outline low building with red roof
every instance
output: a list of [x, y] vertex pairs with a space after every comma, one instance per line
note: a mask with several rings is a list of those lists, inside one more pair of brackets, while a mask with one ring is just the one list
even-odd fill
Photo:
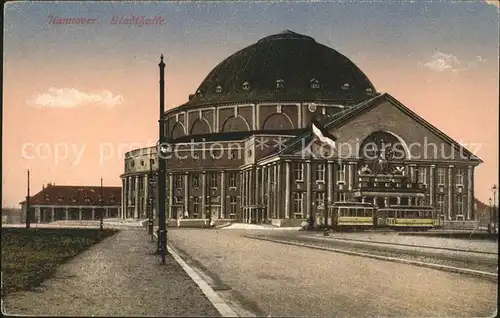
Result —
[[[30, 209], [33, 222], [41, 223], [58, 221], [59, 220], [94, 220], [99, 219], [102, 213], [104, 218], [109, 218], [118, 217], [121, 206], [121, 187], [99, 186], [78, 186], [56, 185], [50, 183], [43, 187], [41, 191], [30, 197]], [[26, 220], [26, 201], [20, 202], [23, 212], [23, 220]]]

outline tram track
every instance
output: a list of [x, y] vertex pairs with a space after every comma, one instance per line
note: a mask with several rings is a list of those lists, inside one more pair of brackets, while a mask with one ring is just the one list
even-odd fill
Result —
[[423, 251], [417, 247], [413, 249], [408, 248], [404, 249], [400, 246], [380, 245], [364, 242], [353, 242], [336, 240], [328, 238], [315, 237], [296, 235], [288, 235], [283, 233], [277, 234], [269, 233], [271, 234], [259, 234], [245, 235], [249, 238], [268, 240], [278, 243], [288, 243], [301, 246], [315, 248], [330, 250], [333, 252], [344, 252], [350, 254], [356, 253], [360, 256], [379, 258], [387, 258], [387, 260], [401, 260], [409, 262], [413, 262], [418, 265], [424, 266], [429, 263], [429, 267], [443, 267], [444, 270], [452, 268], [463, 269], [463, 272], [474, 271], [491, 274], [479, 275], [477, 276], [490, 276], [491, 279], [498, 274], [498, 258], [485, 255], [473, 255], [470, 253], [454, 251], [445, 252], [442, 250], [437, 249], [433, 251]]

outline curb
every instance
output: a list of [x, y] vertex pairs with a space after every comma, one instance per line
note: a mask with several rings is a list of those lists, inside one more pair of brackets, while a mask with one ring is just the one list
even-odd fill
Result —
[[[462, 252], [482, 254], [493, 255], [498, 255], [498, 253], [473, 250], [458, 249], [452, 248], [441, 247], [437, 247], [421, 245], [414, 245], [398, 243], [383, 242], [377, 241], [361, 240], [357, 239], [341, 238], [329, 237], [331, 238], [325, 238], [329, 240], [349, 241], [365, 243], [372, 243], [386, 245], [390, 245], [410, 247], [421, 248], [433, 249], [453, 251]], [[324, 238], [322, 235], [317, 235], [313, 237], [319, 237]]]
[[249, 235], [245, 235], [247, 238], [278, 243], [289, 245], [304, 247], [320, 250], [340, 253], [354, 256], [358, 256], [370, 258], [384, 261], [388, 261], [429, 268], [469, 275], [482, 277], [498, 282], [498, 275], [492, 273], [468, 269], [430, 263], [415, 261], [392, 257], [382, 256], [364, 253], [350, 251], [332, 248], [322, 247], [312, 245], [308, 244], [291, 242], [280, 240], [257, 237]]
[[[197, 285], [202, 291], [207, 298], [213, 305], [218, 311], [222, 317], [239, 317], [217, 294], [188, 264], [178, 255], [172, 247], [167, 244], [168, 251], [177, 262], [188, 275]], [[155, 232], [154, 235], [157, 239], [157, 235]]]

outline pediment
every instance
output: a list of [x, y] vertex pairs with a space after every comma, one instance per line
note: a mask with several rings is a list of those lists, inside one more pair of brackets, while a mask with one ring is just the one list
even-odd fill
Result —
[[403, 160], [433, 160], [482, 162], [474, 153], [475, 149], [467, 149], [452, 139], [389, 95], [385, 94], [374, 99], [371, 104], [366, 104], [358, 106], [354, 106], [352, 111], [343, 117], [334, 120], [326, 126], [328, 132], [337, 138], [337, 150], [339, 155], [343, 157], [362, 157], [361, 149], [364, 141], [375, 134], [384, 133], [393, 137], [391, 142], [400, 141], [402, 150], [407, 154]]

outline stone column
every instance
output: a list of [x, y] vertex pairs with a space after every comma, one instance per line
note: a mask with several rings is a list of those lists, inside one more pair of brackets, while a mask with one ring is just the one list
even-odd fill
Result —
[[[148, 205], [149, 195], [149, 184], [148, 175], [147, 173], [144, 177], [144, 206], [143, 208], [146, 213], [145, 212], [146, 216], [147, 217], [149, 218], [148, 212], [149, 213], [148, 209], [149, 203]], [[168, 211], [167, 212], [168, 214]]]
[[475, 167], [473, 166], [472, 165], [471, 170], [471, 193], [472, 208], [471, 211], [471, 218], [476, 221], [478, 220], [478, 217], [475, 204], [474, 205], [475, 201], [475, 192], [474, 187], [475, 189], [474, 173]]
[[82, 220], [82, 208], [79, 208], [79, 220]]
[[384, 204], [387, 209], [389, 206], [389, 201], [388, 197], [384, 197]]
[[94, 220], [95, 218], [95, 208], [92, 208], [92, 212], [91, 219]]
[[415, 170], [416, 166], [415, 164], [411, 164], [410, 166], [409, 164], [410, 174], [410, 181], [412, 182], [416, 182]]
[[202, 202], [201, 207], [202, 211], [201, 216], [204, 220], [206, 217], [206, 208], [207, 210], [206, 203], [206, 198], [207, 194], [206, 192], [207, 186], [207, 182], [206, 173], [204, 170], [202, 173]]
[[[188, 173], [185, 173], [184, 176], [184, 209], [183, 214], [187, 213], [185, 212], [187, 211], [191, 217], [191, 213], [189, 213], [189, 186], [190, 188], [189, 182]], [[184, 217], [184, 216], [185, 215], [181, 216]], [[176, 217], [179, 218], [179, 216]]]
[[290, 187], [290, 166], [291, 162], [287, 161], [285, 163], [285, 218], [288, 219], [290, 218], [290, 198], [291, 194]]
[[412, 197], [408, 197], [408, 205], [411, 206], [412, 204], [412, 200], [413, 198]]
[[334, 188], [333, 189], [334, 183], [334, 174], [333, 163], [328, 163], [328, 171], [325, 171], [325, 176], [327, 172], [328, 174], [328, 186], [327, 188], [328, 192], [327, 196], [328, 195], [327, 199], [330, 204], [333, 200], [332, 196]]
[[278, 194], [279, 196], [278, 189], [278, 184], [277, 180], [278, 176], [277, 164], [273, 164], [272, 168], [273, 170], [273, 185], [272, 183], [273, 191], [273, 209], [272, 218], [276, 218], [275, 219], [279, 218], [278, 205]]
[[[306, 211], [305, 211], [308, 218], [311, 214], [312, 206], [312, 166], [311, 161], [307, 161], [306, 164], [306, 201], [307, 203], [306, 207]], [[303, 212], [302, 218], [304, 218], [304, 209]]]
[[69, 220], [69, 208], [65, 208], [65, 219], [68, 220]]
[[139, 218], [139, 206], [140, 202], [139, 193], [139, 178], [137, 175], [135, 178], [135, 197], [134, 214], [134, 218]]
[[271, 218], [271, 199], [272, 201], [271, 194], [271, 170], [269, 165], [268, 164], [265, 171], [267, 180], [266, 181], [267, 183], [266, 192], [265, 194], [267, 198], [266, 215], [266, 220], [272, 219]]
[[453, 192], [453, 174], [452, 176], [453, 169], [451, 169], [455, 166], [451, 165], [450, 165], [448, 169], [448, 220], [451, 220], [453, 208], [453, 196], [452, 198]]
[[37, 221], [37, 223], [40, 223], [42, 218], [42, 212], [40, 208], [35, 208], [35, 218]]
[[[173, 208], [172, 206], [174, 202], [174, 175], [170, 173], [168, 175], [168, 215], [167, 217], [171, 219], [172, 218]], [[153, 210], [153, 217], [156, 217], [156, 212], [155, 214]], [[156, 198], [155, 201], [158, 201]], [[158, 189], [158, 184], [157, 187]]]
[[263, 206], [265, 200], [264, 199], [267, 191], [266, 186], [267, 188], [267, 181], [265, 185], [264, 183], [265, 177], [267, 174], [267, 168], [263, 166], [260, 170], [260, 179], [259, 186], [261, 191], [260, 193], [260, 197], [259, 204], [261, 204]]
[[[277, 189], [276, 193], [277, 199], [277, 205], [276, 203], [277, 209], [277, 217], [280, 218], [285, 215], [281, 211], [283, 201], [282, 194], [283, 189], [282, 180], [282, 174], [281, 176], [282, 167], [281, 169], [282, 163], [278, 161], [277, 166]], [[289, 173], [288, 175], [288, 179], [290, 179]], [[286, 211], [286, 207], [284, 210]]]
[[128, 176], [130, 177], [127, 177], [127, 201], [126, 210], [125, 212], [126, 218], [129, 218], [129, 208], [131, 204], [132, 200], [132, 177]]
[[473, 204], [472, 189], [472, 166], [468, 166], [468, 171], [467, 169], [468, 174], [467, 189], [467, 220], [470, 220], [471, 218], [471, 213]]
[[397, 197], [397, 205], [401, 205], [401, 197]]
[[250, 204], [253, 205], [255, 204], [255, 179], [256, 173], [255, 168], [252, 168], [249, 172], [249, 192]]
[[[253, 184], [254, 186], [254, 176], [255, 174], [253, 168], [251, 168], [248, 172], [248, 191], [249, 205], [253, 205], [254, 203], [254, 196], [255, 194], [253, 193], [254, 189]], [[248, 219], [248, 223], [252, 222], [251, 221], [252, 213], [252, 209], [249, 208], [247, 214]]]
[[429, 205], [434, 206], [435, 186], [434, 179], [435, 181], [435, 165], [431, 165], [429, 171], [430, 169], [429, 182]]
[[52, 206], [51, 211], [51, 222], [54, 222], [55, 220], [55, 210]]
[[121, 198], [121, 202], [120, 213], [119, 217], [123, 219], [125, 218], [124, 215], [125, 215], [124, 210], [126, 205], [125, 201], [126, 195], [125, 196], [126, 187], [125, 178], [122, 178]]
[[348, 190], [351, 191], [352, 191], [353, 187], [353, 164], [349, 162], [348, 165]]
[[105, 209], [105, 218], [108, 218], [109, 216], [109, 212], [107, 206]]
[[225, 178], [226, 178], [224, 170], [222, 170], [221, 173], [221, 183], [220, 188], [221, 186], [220, 199], [220, 216], [222, 219], [226, 219], [227, 218], [226, 213], [226, 185]]
[[243, 219], [243, 215], [244, 197], [244, 189], [243, 191], [244, 183], [244, 179], [243, 172], [240, 171], [239, 174], [239, 183], [238, 183], [240, 195], [239, 201], [239, 205], [240, 205], [237, 217], [237, 219], [240, 223]]

